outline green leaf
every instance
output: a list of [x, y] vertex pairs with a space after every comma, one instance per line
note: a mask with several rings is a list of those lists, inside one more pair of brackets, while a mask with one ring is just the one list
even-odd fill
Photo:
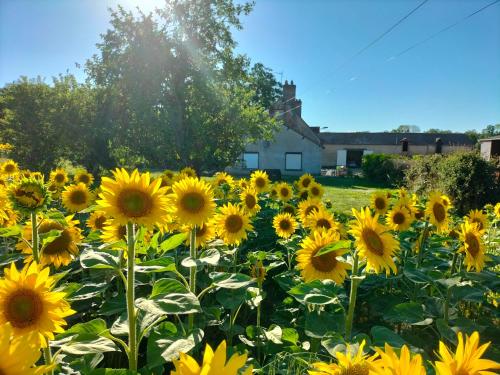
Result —
[[333, 251], [341, 250], [350, 248], [351, 241], [349, 240], [342, 240], [327, 245], [323, 247], [314, 255], [315, 257], [319, 256], [324, 255]]
[[11, 237], [20, 235], [22, 233], [23, 227], [20, 225], [17, 225], [13, 226], [5, 228], [0, 228], [0, 237]]
[[186, 233], [179, 233], [173, 235], [161, 243], [159, 247], [159, 253], [163, 253], [174, 249], [181, 245], [186, 239], [188, 234]]
[[331, 280], [316, 280], [309, 283], [302, 283], [291, 288], [288, 292], [291, 295], [299, 302], [303, 304], [309, 303], [310, 304], [325, 305], [339, 303], [339, 297], [345, 295], [343, 289], [338, 286]]
[[216, 266], [220, 259], [220, 252], [216, 249], [212, 248], [207, 250], [202, 253], [200, 258], [196, 259], [190, 258], [192, 257], [187, 257], [182, 260], [181, 265], [187, 268], [194, 267], [200, 267], [205, 265]]
[[122, 369], [112, 369], [108, 368], [104, 369], [100, 368], [102, 369], [95, 369], [88, 372], [88, 375], [135, 375], [139, 373], [130, 370]]
[[148, 273], [167, 272], [172, 272], [176, 270], [175, 259], [169, 256], [163, 257], [138, 263], [134, 269], [138, 272]]
[[175, 314], [188, 314], [201, 312], [201, 308], [197, 298], [193, 293], [190, 292], [186, 293], [173, 293], [158, 295], [151, 299], [143, 298], [136, 299], [136, 305], [138, 308], [156, 315]]
[[238, 289], [243, 288], [255, 283], [255, 280], [248, 276], [243, 274], [237, 273], [211, 272], [209, 275], [215, 285], [221, 288], [228, 289]]
[[264, 333], [267, 339], [268, 340], [276, 344], [282, 344], [282, 328], [277, 325], [271, 325], [268, 330], [264, 330]]
[[315, 311], [306, 314], [305, 330], [305, 334], [310, 337], [322, 339], [329, 332], [340, 332], [344, 330], [344, 315], [341, 313], [333, 314], [327, 311], [323, 311], [319, 314]]
[[56, 339], [60, 339], [64, 337], [71, 336], [77, 334], [93, 334], [98, 336], [107, 330], [106, 322], [102, 319], [98, 318], [84, 323], [78, 323], [68, 328], [65, 332], [58, 335]]
[[102, 283], [85, 283], [82, 287], [72, 294], [69, 300], [73, 301], [80, 300], [84, 300], [88, 299], [93, 298], [101, 294], [109, 285], [108, 283], [104, 282]]
[[182, 283], [177, 280], [173, 279], [160, 279], [155, 282], [151, 293], [150, 298], [153, 298], [157, 296], [162, 294], [177, 293], [188, 293], [189, 291]]
[[42, 248], [53, 242], [55, 240], [61, 236], [62, 230], [55, 230], [55, 229], [48, 232], [40, 234], [39, 236], [41, 241], [41, 248]]
[[297, 343], [299, 339], [299, 335], [297, 331], [293, 328], [283, 328], [282, 333], [281, 339], [284, 341], [292, 343], [293, 345], [297, 345]]
[[406, 344], [406, 341], [397, 334], [391, 330], [385, 327], [381, 326], [373, 326], [370, 331], [373, 338], [373, 345], [375, 346], [384, 347], [384, 344], [387, 343], [393, 347], [399, 348]]
[[384, 319], [389, 322], [396, 323], [414, 323], [421, 322], [425, 319], [423, 306], [419, 303], [413, 302], [408, 302], [395, 305], [384, 314]]
[[324, 337], [321, 341], [322, 346], [325, 348], [332, 357], [335, 357], [337, 352], [341, 352], [345, 351], [346, 347], [346, 345], [345, 341], [343, 337], [340, 333], [336, 332], [332, 332], [327, 335], [327, 337]]
[[445, 319], [437, 319], [436, 322], [436, 326], [442, 338], [444, 338], [455, 345], [457, 344], [457, 333], [452, 329], [450, 327], [444, 320]]
[[93, 335], [81, 334], [77, 336], [79, 341], [71, 341], [61, 346], [61, 351], [62, 351], [68, 354], [77, 355], [83, 355], [91, 353], [100, 353], [107, 352], [118, 351], [118, 349], [112, 340], [102, 337], [97, 337], [97, 338]]
[[81, 253], [80, 258], [80, 262], [83, 268], [98, 269], [120, 269], [119, 261], [119, 257], [107, 252], [100, 251], [96, 251], [91, 249], [86, 249]]
[[406, 277], [413, 282], [419, 284], [423, 284], [428, 283], [433, 281], [433, 279], [428, 276], [424, 273], [418, 270], [405, 267], [404, 271], [403, 272], [404, 276]]

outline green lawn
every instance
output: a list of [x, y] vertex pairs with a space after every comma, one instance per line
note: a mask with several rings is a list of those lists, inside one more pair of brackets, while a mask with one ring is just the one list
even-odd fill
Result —
[[353, 207], [359, 210], [360, 207], [368, 205], [370, 200], [370, 195], [377, 190], [391, 190], [386, 186], [374, 183], [362, 178], [342, 177], [319, 177], [315, 179], [325, 187], [325, 192], [324, 199], [329, 199], [332, 203], [332, 209], [336, 212], [341, 212], [346, 214], [350, 214]]

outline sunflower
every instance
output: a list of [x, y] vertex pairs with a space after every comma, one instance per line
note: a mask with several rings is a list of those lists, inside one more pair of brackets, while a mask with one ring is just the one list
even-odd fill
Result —
[[286, 202], [293, 198], [293, 191], [290, 185], [285, 182], [278, 183], [275, 187], [277, 194], [278, 199], [279, 199], [284, 202]]
[[82, 183], [86, 185], [87, 186], [91, 186], [94, 180], [94, 176], [86, 170], [84, 169], [79, 169], [75, 174], [73, 178], [74, 183], [77, 184]]
[[169, 186], [172, 185], [173, 181], [175, 177], [175, 172], [167, 169], [162, 172], [161, 177], [164, 182], [165, 183]]
[[[53, 264], [56, 268], [67, 265], [79, 254], [78, 244], [83, 240], [80, 229], [78, 228], [79, 220], [73, 220], [73, 215], [69, 215], [63, 220], [59, 221], [43, 218], [39, 220], [38, 232], [40, 236], [46, 235], [53, 231], [60, 231], [54, 235], [54, 239], [50, 242], [42, 246], [40, 253], [40, 264], [44, 266]], [[32, 239], [32, 232], [31, 221], [27, 221], [22, 233], [22, 239], [15, 247], [24, 253], [31, 255], [25, 260], [28, 262], [32, 261], [32, 249], [28, 244]]]
[[63, 188], [56, 185], [52, 182], [48, 185], [48, 191], [49, 191], [52, 198], [53, 199], [57, 200], [61, 197]]
[[389, 204], [389, 197], [387, 192], [381, 191], [377, 191], [372, 194], [370, 199], [371, 203], [371, 206], [378, 214], [383, 215], [387, 212]]
[[297, 223], [295, 219], [288, 213], [280, 213], [274, 217], [273, 222], [273, 226], [275, 230], [277, 235], [282, 238], [288, 238], [293, 235], [297, 227]]
[[[214, 225], [210, 222], [204, 223], [200, 226], [196, 226], [196, 247], [205, 247], [207, 243], [214, 239], [216, 234]], [[191, 229], [189, 226], [184, 226], [183, 231], [189, 233]], [[186, 246], [189, 246], [190, 241], [189, 234], [185, 242]]]
[[237, 183], [238, 187], [242, 190], [244, 190], [250, 187], [250, 184], [248, 180], [244, 178], [240, 178]]
[[478, 229], [481, 230], [486, 230], [488, 227], [488, 220], [487, 215], [481, 210], [476, 210], [471, 210], [467, 216], [466, 215], [466, 220], [472, 223], [474, 223], [478, 224]]
[[264, 171], [256, 170], [251, 174], [250, 179], [251, 186], [259, 193], [265, 192], [269, 187], [270, 182], [268, 174]]
[[43, 183], [44, 182], [31, 178], [23, 178], [18, 182], [9, 186], [9, 197], [13, 207], [14, 208], [19, 211], [25, 213], [37, 212], [45, 209], [50, 202], [51, 198], [47, 188]]
[[99, 210], [92, 212], [87, 221], [87, 227], [88, 227], [92, 230], [103, 230], [103, 229], [106, 224], [108, 219], [104, 211], [100, 211]]
[[313, 182], [315, 182], [315, 181], [314, 177], [310, 174], [303, 174], [299, 179], [297, 183], [299, 190], [306, 189], [308, 189], [309, 185]]
[[435, 191], [430, 193], [425, 212], [429, 219], [431, 223], [436, 226], [439, 232], [447, 232], [449, 222], [448, 217], [448, 209], [451, 204], [445, 204], [446, 198], [439, 192]]
[[483, 269], [485, 261], [489, 261], [491, 259], [485, 255], [485, 246], [482, 238], [484, 234], [484, 229], [479, 229], [478, 223], [473, 223], [466, 221], [461, 225], [460, 240], [462, 245], [457, 252], [465, 252], [465, 258], [464, 262], [467, 267], [467, 271], [473, 268], [478, 272], [479, 272]]
[[214, 352], [208, 343], [206, 346], [202, 366], [198, 365], [195, 359], [184, 353], [180, 353], [180, 358], [172, 361], [176, 369], [171, 371], [170, 375], [239, 375], [252, 375], [253, 366], [250, 366], [242, 372], [240, 371], [245, 365], [247, 358], [247, 354], [241, 355], [237, 353], [233, 354], [226, 363], [226, 342], [224, 341], [219, 344], [214, 354]]
[[217, 188], [223, 185], [227, 185], [231, 188], [234, 184], [234, 178], [230, 175], [225, 172], [217, 172], [214, 176], [214, 184]]
[[309, 195], [309, 191], [307, 189], [303, 189], [298, 192], [297, 195], [299, 199], [299, 200], [303, 201], [308, 199]]
[[451, 352], [444, 343], [440, 341], [439, 346], [439, 356], [440, 361], [435, 361], [436, 375], [486, 375], [498, 373], [493, 370], [500, 370], [500, 363], [492, 360], [481, 358], [484, 352], [488, 349], [490, 342], [479, 346], [480, 337], [478, 332], [474, 332], [471, 336], [466, 335], [465, 342], [462, 333], [458, 331], [458, 344], [455, 353]]
[[324, 189], [321, 184], [320, 184], [316, 182], [311, 182], [308, 189], [309, 194], [308, 196], [312, 198], [321, 199], [324, 193]]
[[316, 211], [320, 209], [323, 205], [321, 201], [317, 199], [310, 198], [308, 199], [303, 201], [299, 203], [298, 208], [300, 221], [304, 224], [307, 222], [307, 217], [314, 211]]
[[256, 191], [252, 188], [247, 188], [241, 192], [240, 197], [241, 203], [240, 203], [243, 208], [245, 212], [252, 216], [259, 212], [261, 208], [259, 204], [258, 203], [258, 196]]
[[56, 170], [51, 171], [50, 176], [50, 180], [52, 184], [58, 187], [63, 187], [68, 181], [68, 176], [65, 170], [61, 168], [57, 168]]
[[387, 228], [378, 222], [378, 214], [372, 216], [368, 207], [359, 211], [352, 209], [355, 220], [351, 222], [351, 228], [348, 232], [355, 237], [357, 248], [361, 259], [366, 259], [367, 263], [366, 267], [368, 271], [372, 270], [379, 273], [383, 268], [388, 276], [391, 270], [395, 273], [398, 271], [392, 258], [399, 249], [399, 241], [392, 237]]
[[168, 220], [168, 199], [165, 193], [165, 188], [160, 188], [161, 181], [157, 180], [151, 182], [149, 173], [140, 174], [137, 169], [130, 174], [124, 169], [116, 169], [113, 173], [114, 179], [103, 177], [101, 186], [102, 192], [98, 195], [101, 199], [97, 201], [100, 210], [104, 211], [106, 216], [114, 218], [117, 224], [125, 225], [129, 222], [151, 228], [155, 225], [159, 225]]
[[83, 183], [79, 183], [75, 185], [70, 185], [65, 188], [61, 195], [62, 197], [62, 203], [65, 208], [70, 212], [78, 212], [83, 210], [89, 207], [93, 199], [93, 194], [89, 190], [87, 185]]
[[19, 272], [13, 262], [10, 267], [4, 269], [4, 278], [0, 280], [0, 324], [8, 322], [12, 325], [14, 337], [32, 333], [36, 335], [36, 341], [40, 346], [45, 347], [47, 343], [47, 339], [54, 340], [54, 333], [59, 333], [65, 331], [62, 327], [66, 325], [64, 318], [75, 313], [64, 299], [66, 293], [52, 291], [57, 280], [49, 276], [49, 268], [43, 268], [34, 263], [24, 265], [26, 266]]
[[187, 177], [196, 178], [197, 176], [196, 170], [194, 168], [187, 166], [189, 167], [185, 167], [179, 171], [179, 174], [185, 176], [183, 177]]
[[495, 203], [497, 204], [494, 206], [494, 211], [496, 218], [500, 219], [500, 202], [499, 203]]
[[41, 375], [51, 370], [53, 366], [34, 366], [41, 356], [40, 348], [35, 344], [37, 335], [31, 334], [13, 337], [13, 329], [11, 324], [7, 322], [0, 325], [0, 351], [2, 354], [2, 360], [0, 364], [0, 374], [5, 375]]
[[247, 238], [247, 231], [253, 230], [253, 226], [250, 222], [249, 216], [245, 213], [241, 207], [229, 203], [221, 207], [220, 212], [217, 216], [216, 221], [216, 229], [219, 235], [224, 241], [225, 243], [230, 245], [234, 244], [239, 245], [241, 241]]
[[386, 214], [386, 223], [389, 228], [398, 231], [403, 231], [408, 229], [413, 221], [413, 218], [410, 212], [405, 206], [396, 205]]
[[321, 207], [317, 210], [313, 210], [307, 217], [307, 219], [304, 224], [304, 225], [312, 231], [323, 230], [330, 230], [339, 232], [339, 223], [336, 222], [332, 214], [327, 211], [325, 207]]
[[127, 230], [126, 225], [117, 224], [114, 220], [108, 220], [104, 226], [100, 237], [103, 242], [109, 244], [113, 244], [122, 241], [126, 241]]
[[195, 225], [200, 226], [211, 219], [215, 210], [215, 204], [213, 196], [213, 192], [209, 184], [204, 181], [197, 178], [188, 177], [176, 182], [173, 186], [173, 193], [170, 197], [171, 201], [171, 205], [170, 209], [173, 215], [182, 223], [191, 226]]
[[394, 350], [389, 344], [385, 343], [385, 351], [380, 348], [376, 348], [376, 352], [382, 357], [374, 362], [375, 368], [370, 373], [370, 375], [426, 375], [426, 371], [423, 363], [422, 356], [419, 354], [411, 355], [409, 348], [405, 345], [402, 346], [400, 356], [397, 355]]
[[359, 346], [359, 347], [355, 355], [354, 352], [354, 348], [347, 344], [346, 353], [338, 351], [334, 354], [338, 361], [338, 364], [328, 364], [319, 362], [312, 364], [312, 367], [320, 371], [308, 371], [309, 375], [369, 375], [371, 369], [373, 372], [376, 368], [375, 361], [379, 354], [375, 354], [371, 356], [366, 355], [363, 351], [366, 342], [364, 339]]
[[19, 169], [18, 165], [15, 161], [11, 160], [6, 160], [5, 162], [0, 165], [0, 174], [2, 174], [8, 176], [12, 176], [18, 173]]
[[315, 280], [319, 280], [330, 279], [341, 285], [347, 275], [347, 270], [352, 268], [341, 256], [348, 252], [350, 249], [339, 249], [328, 252], [322, 255], [316, 256], [317, 252], [340, 239], [339, 233], [331, 231], [316, 231], [302, 241], [300, 245], [300, 249], [297, 252], [297, 267], [301, 270], [301, 274], [306, 283]]

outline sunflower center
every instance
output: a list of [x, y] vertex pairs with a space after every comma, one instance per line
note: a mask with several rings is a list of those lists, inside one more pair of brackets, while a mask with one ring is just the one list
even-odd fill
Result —
[[300, 198], [305, 200], [306, 199], [308, 198], [308, 194], [309, 194], [307, 190], [305, 190], [300, 193]]
[[283, 212], [288, 213], [292, 215], [296, 214], [295, 213], [294, 208], [292, 206], [288, 205], [283, 208]]
[[255, 183], [257, 187], [261, 188], [265, 187], [266, 183], [265, 179], [261, 177], [259, 177], [255, 179]]
[[279, 225], [280, 229], [286, 231], [290, 229], [291, 228], [291, 224], [289, 220], [288, 219], [284, 219], [279, 222]]
[[59, 173], [55, 175], [55, 181], [59, 183], [63, 183], [65, 181], [65, 177], [64, 175]]
[[319, 210], [317, 206], [312, 205], [312, 206], [307, 207], [304, 212], [306, 217], [314, 211], [318, 211]]
[[386, 205], [385, 200], [382, 198], [379, 197], [375, 199], [375, 207], [380, 210], [381, 210], [385, 209]]
[[398, 225], [400, 225], [404, 223], [405, 222], [405, 218], [404, 214], [400, 212], [396, 212], [393, 217], [393, 222]]
[[254, 196], [250, 194], [247, 194], [245, 197], [245, 203], [246, 207], [250, 209], [254, 208], [257, 202]]
[[307, 188], [311, 182], [311, 179], [307, 178], [305, 178], [304, 180], [303, 178], [302, 185], [303, 187]]
[[369, 366], [365, 363], [358, 363], [350, 366], [346, 368], [342, 368], [340, 372], [339, 371], [339, 375], [368, 375], [369, 373]]
[[88, 184], [90, 182], [90, 178], [87, 174], [83, 174], [78, 177], [78, 182], [85, 183], [83, 184]]
[[220, 179], [218, 183], [219, 186], [225, 184], [227, 184], [227, 181], [224, 179]]
[[446, 218], [446, 211], [443, 205], [439, 203], [435, 203], [433, 206], [433, 213], [437, 221], [440, 222], [444, 221]]
[[191, 213], [197, 213], [201, 211], [205, 205], [205, 201], [203, 196], [200, 194], [196, 192], [191, 192], [184, 195], [181, 200], [180, 203], [183, 208]]
[[82, 190], [76, 190], [72, 192], [69, 198], [72, 204], [79, 205], [81, 205], [86, 204], [87, 200], [87, 196], [85, 192]]
[[289, 190], [286, 188], [281, 188], [280, 192], [283, 197], [287, 197], [289, 194]]
[[311, 258], [311, 262], [314, 268], [319, 271], [322, 272], [329, 272], [335, 269], [337, 262], [335, 254], [335, 252], [331, 252], [318, 256], [314, 256], [320, 249], [319, 247], [318, 249], [314, 251], [313, 255]]
[[66, 228], [57, 238], [45, 246], [42, 250], [43, 254], [48, 255], [52, 255], [61, 254], [69, 251], [70, 246], [72, 241], [72, 238], [70, 233]]
[[5, 313], [6, 320], [11, 323], [12, 326], [18, 328], [24, 328], [35, 324], [40, 318], [43, 312], [43, 302], [38, 293], [35, 292], [29, 289], [19, 289], [7, 297], [4, 303]]
[[478, 227], [479, 230], [482, 230], [483, 228], [483, 224], [481, 220], [477, 218], [474, 218], [472, 221], [472, 223], [476, 223]]
[[123, 214], [129, 217], [141, 217], [146, 215], [150, 213], [152, 209], [153, 204], [152, 199], [149, 194], [139, 190], [135, 189], [124, 189], [119, 195], [117, 200], [119, 207]]
[[480, 249], [480, 244], [478, 239], [475, 235], [471, 233], [467, 233], [466, 236], [465, 241], [468, 246], [468, 252], [475, 258], [478, 253], [479, 253]]
[[243, 225], [243, 221], [240, 215], [233, 214], [228, 216], [225, 221], [225, 227], [228, 232], [232, 233], [236, 233], [242, 229]]
[[118, 225], [117, 232], [118, 238], [122, 239], [126, 239], [127, 229], [125, 225], [120, 225], [119, 227]]
[[363, 231], [362, 236], [365, 243], [369, 251], [379, 256], [383, 256], [384, 254], [384, 246], [382, 240], [378, 234], [373, 230], [369, 228], [365, 228]]
[[320, 194], [320, 192], [318, 188], [317, 187], [313, 187], [312, 189], [311, 187], [311, 191], [312, 195], [316, 196]]
[[104, 226], [107, 220], [108, 219], [104, 216], [99, 216], [95, 219], [94, 224], [95, 228], [98, 229], [103, 229]]
[[15, 172], [15, 166], [12, 164], [7, 164], [6, 166], [5, 164], [4, 171], [9, 174]]
[[329, 229], [331, 228], [331, 224], [327, 219], [323, 218], [320, 218], [316, 223], [316, 227], [321, 228]]

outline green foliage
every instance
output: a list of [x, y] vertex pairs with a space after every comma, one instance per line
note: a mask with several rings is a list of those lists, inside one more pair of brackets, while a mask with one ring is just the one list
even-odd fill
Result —
[[451, 197], [459, 213], [465, 213], [472, 209], [481, 207], [488, 203], [494, 204], [500, 200], [500, 187], [495, 175], [495, 165], [491, 162], [486, 161], [476, 152], [458, 152], [446, 156], [438, 155], [422, 156], [414, 157], [405, 175], [406, 184], [409, 189], [420, 194], [426, 194], [432, 190], [440, 190]]
[[402, 183], [404, 176], [404, 169], [406, 165], [405, 160], [400, 157], [388, 154], [369, 154], [363, 156], [362, 167], [364, 177], [372, 181], [396, 186]]

